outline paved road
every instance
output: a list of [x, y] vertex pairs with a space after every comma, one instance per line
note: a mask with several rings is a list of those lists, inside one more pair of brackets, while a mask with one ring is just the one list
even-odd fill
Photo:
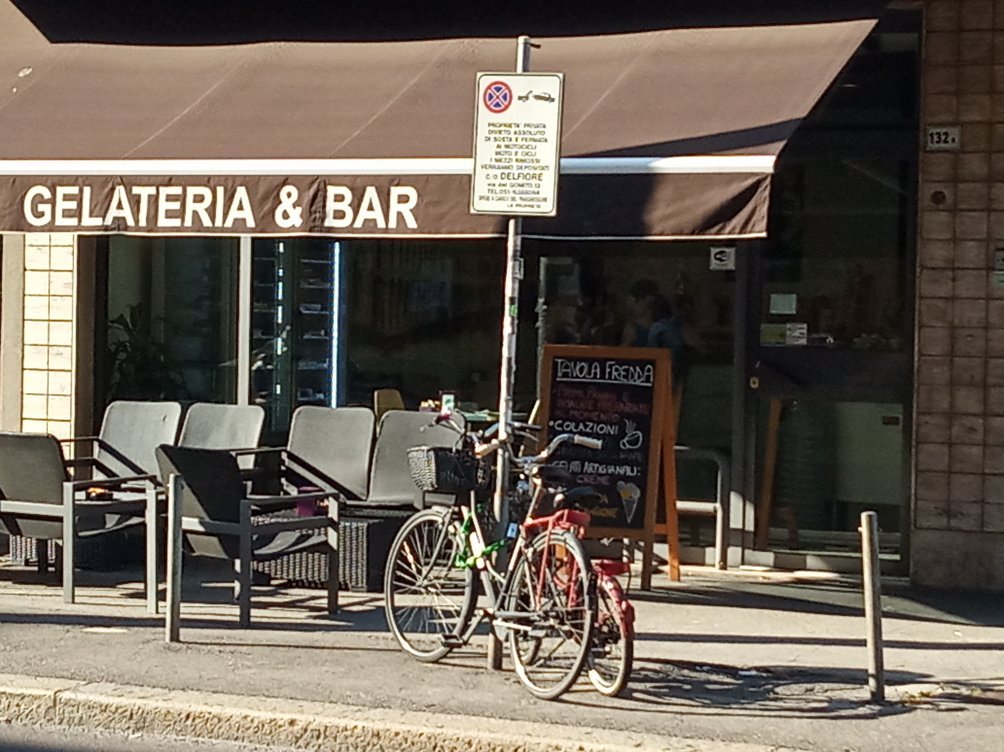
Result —
[[137, 581], [112, 587], [82, 586], [78, 605], [62, 605], [57, 589], [24, 572], [0, 571], [0, 672], [132, 685], [328, 703], [392, 711], [509, 719], [551, 728], [567, 725], [677, 737], [781, 745], [827, 752], [854, 750], [905, 752], [952, 749], [998, 750], [1004, 737], [1004, 615], [999, 599], [974, 600], [948, 595], [890, 594], [885, 625], [890, 704], [880, 709], [869, 704], [865, 688], [864, 623], [860, 613], [861, 593], [848, 581], [784, 582], [749, 575], [739, 578], [687, 576], [682, 586], [661, 585], [654, 593], [638, 596], [637, 664], [627, 698], [606, 699], [581, 686], [559, 703], [537, 702], [528, 696], [510, 671], [486, 672], [483, 645], [476, 644], [435, 665], [419, 664], [401, 653], [386, 632], [380, 596], [346, 595], [344, 609], [333, 621], [323, 617], [319, 591], [263, 592], [254, 629], [238, 630], [227, 584], [193, 581], [186, 594], [181, 645], [164, 644], [162, 620], [145, 615]]

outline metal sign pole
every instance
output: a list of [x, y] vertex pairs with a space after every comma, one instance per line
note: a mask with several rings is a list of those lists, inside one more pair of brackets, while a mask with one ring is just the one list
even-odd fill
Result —
[[[506, 271], [503, 317], [499, 399], [499, 422], [498, 437], [503, 440], [507, 438], [512, 417], [512, 394], [515, 380], [520, 282], [522, 275], [521, 241], [522, 237], [522, 218], [512, 216], [508, 221]], [[509, 483], [509, 466], [507, 454], [501, 451], [497, 455], [496, 480], [493, 507], [496, 521], [505, 524], [508, 514], [506, 497]], [[523, 35], [517, 39], [516, 73], [528, 72], [531, 42], [528, 36]], [[502, 669], [502, 643], [495, 634], [490, 633], [488, 648], [488, 665], [490, 669]]]

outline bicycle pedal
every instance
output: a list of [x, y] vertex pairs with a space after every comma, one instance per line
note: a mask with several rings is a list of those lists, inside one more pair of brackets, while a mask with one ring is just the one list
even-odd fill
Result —
[[443, 646], [453, 649], [462, 647], [464, 645], [464, 641], [460, 637], [450, 634], [440, 636]]

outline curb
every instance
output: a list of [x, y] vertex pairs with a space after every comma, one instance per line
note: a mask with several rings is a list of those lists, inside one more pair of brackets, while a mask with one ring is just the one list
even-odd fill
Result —
[[61, 726], [123, 733], [192, 738], [311, 750], [336, 750], [462, 752], [617, 752], [659, 750], [666, 752], [796, 752], [787, 748], [616, 731], [576, 726], [558, 726], [471, 716], [439, 714], [324, 703], [25, 676], [0, 674], [0, 718], [21, 725]]

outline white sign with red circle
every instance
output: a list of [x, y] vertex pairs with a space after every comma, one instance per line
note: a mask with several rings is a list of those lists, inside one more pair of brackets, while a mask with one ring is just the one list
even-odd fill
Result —
[[482, 99], [485, 106], [491, 113], [498, 114], [506, 111], [512, 103], [513, 96], [511, 87], [505, 81], [494, 81], [485, 86]]
[[563, 73], [478, 73], [474, 142], [474, 161], [470, 212], [479, 214], [555, 216], [557, 207], [563, 84]]

